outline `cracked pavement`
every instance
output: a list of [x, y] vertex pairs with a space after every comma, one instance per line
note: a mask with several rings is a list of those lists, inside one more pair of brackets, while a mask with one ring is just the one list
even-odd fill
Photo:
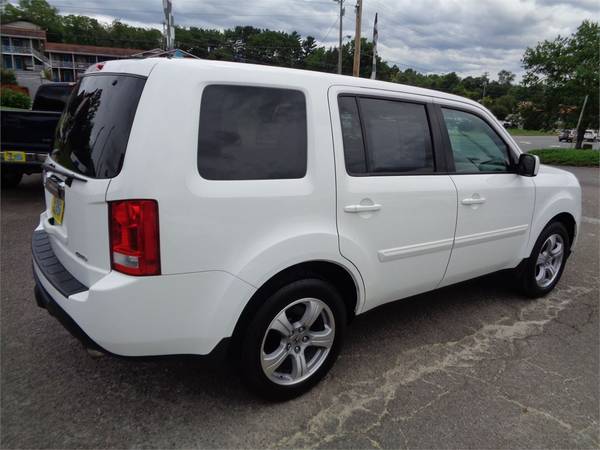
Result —
[[17, 190], [2, 192], [1, 395], [1, 448], [172, 448], [176, 447], [237, 448], [600, 448], [599, 421], [599, 247], [600, 225], [598, 169], [571, 169], [582, 182], [584, 215], [578, 245], [556, 290], [545, 298], [532, 300], [517, 295], [510, 287], [506, 274], [497, 274], [384, 306], [358, 317], [350, 327], [344, 349], [330, 374], [313, 390], [299, 399], [280, 404], [262, 402], [244, 390], [228, 370], [210, 363], [176, 360], [137, 362], [108, 358], [92, 359], [56, 320], [34, 304], [29, 244], [42, 204], [39, 176], [28, 176]]

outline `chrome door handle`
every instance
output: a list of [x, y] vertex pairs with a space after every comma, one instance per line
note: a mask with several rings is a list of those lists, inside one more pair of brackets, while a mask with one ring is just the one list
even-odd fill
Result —
[[470, 205], [481, 204], [485, 203], [486, 199], [483, 197], [475, 197], [471, 198], [466, 198], [461, 201], [462, 204], [466, 205]]
[[344, 207], [344, 211], [350, 213], [355, 213], [366, 212], [377, 211], [381, 209], [381, 204], [363, 205], [357, 204], [359, 205], [349, 205]]

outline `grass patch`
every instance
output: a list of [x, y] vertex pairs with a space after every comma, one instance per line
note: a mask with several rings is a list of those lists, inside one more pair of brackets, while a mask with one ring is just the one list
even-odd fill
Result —
[[550, 131], [532, 130], [513, 128], [508, 128], [507, 131], [513, 136], [557, 136], [557, 133]]
[[542, 164], [572, 166], [595, 167], [599, 167], [600, 163], [600, 151], [588, 149], [554, 149], [540, 149], [529, 151], [528, 153], [539, 156]]
[[14, 107], [0, 106], [0, 111], [28, 111], [31, 109], [16, 108]]

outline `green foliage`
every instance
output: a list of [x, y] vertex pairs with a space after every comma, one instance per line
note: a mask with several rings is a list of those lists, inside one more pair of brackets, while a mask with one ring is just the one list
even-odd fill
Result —
[[600, 167], [600, 151], [596, 150], [568, 149], [541, 149], [530, 151], [529, 153], [540, 156], [541, 163], [555, 165], [577, 166]]
[[599, 118], [600, 55], [598, 51], [600, 44], [600, 30], [599, 23], [585, 20], [570, 37], [559, 36], [552, 41], [539, 42], [535, 47], [526, 49], [523, 59], [523, 65], [526, 71], [523, 81], [524, 87], [530, 89], [532, 94], [530, 100], [543, 126], [550, 127], [559, 117], [566, 127], [575, 127], [585, 95], [590, 95], [580, 128], [580, 136], [586, 128], [596, 128]]
[[0, 106], [4, 107], [8, 107], [24, 109], [29, 109], [31, 106], [31, 100], [29, 96], [23, 93], [12, 90], [13, 89], [4, 88], [0, 90]]
[[0, 68], [0, 84], [17, 84], [17, 82], [15, 74], [13, 70], [8, 69]]
[[56, 8], [49, 5], [47, 1], [43, 0], [19, 0], [18, 7], [11, 4], [6, 4], [0, 17], [0, 23], [6, 23], [21, 20], [32, 22], [47, 30], [48, 37], [57, 42], [61, 42], [63, 34], [63, 28], [62, 19]]
[[[452, 72], [444, 74], [421, 73], [409, 68], [404, 70], [377, 57], [377, 79], [433, 89], [463, 96], [482, 103], [500, 119], [515, 119], [527, 129], [552, 129], [560, 120], [561, 126], [574, 127], [585, 95], [590, 95], [581, 129], [597, 127], [599, 116], [599, 55], [600, 39], [598, 23], [587, 20], [570, 36], [542, 42], [524, 52], [523, 65], [527, 71], [521, 84], [515, 84], [515, 74], [503, 69], [497, 73], [497, 80], [492, 80], [488, 73], [463, 78]], [[249, 26], [238, 26], [224, 30], [176, 27], [175, 34], [177, 47], [201, 58], [283, 66], [333, 73], [337, 72], [338, 48], [319, 46], [311, 35], [304, 38], [294, 31], [290, 32], [277, 31]], [[2, 23], [18, 20], [28, 20], [46, 29], [49, 41], [106, 46], [135, 48], [144, 50], [162, 46], [162, 30], [130, 26], [117, 20], [107, 25], [91, 17], [76, 15], [60, 15], [58, 10], [45, 0], [19, 0], [18, 5], [5, 4], [0, 17]], [[361, 41], [360, 64], [360, 77], [370, 77], [374, 44], [363, 37]], [[342, 46], [342, 74], [352, 75], [354, 42], [350, 40]]]

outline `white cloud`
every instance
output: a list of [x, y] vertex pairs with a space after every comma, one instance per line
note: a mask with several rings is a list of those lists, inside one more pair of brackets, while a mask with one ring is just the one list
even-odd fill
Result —
[[[520, 61], [526, 47], [535, 45], [538, 41], [572, 33], [584, 19], [598, 19], [599, 0], [364, 0], [362, 34], [370, 39], [375, 12], [379, 12], [379, 50], [381, 57], [404, 68], [408, 66], [427, 71], [444, 73], [454, 71], [462, 75], [477, 75], [488, 71], [493, 77], [502, 68], [518, 73], [522, 71]], [[331, 0], [255, 0], [251, 2], [239, 0], [211, 0], [200, 2], [196, 0], [173, 0], [175, 22], [179, 25], [221, 29], [244, 25], [287, 31], [296, 31], [303, 36], [311, 35], [325, 45], [337, 46], [337, 21], [338, 5]], [[162, 20], [162, 2], [158, 0], [49, 0], [63, 13], [92, 15], [107, 22], [117, 18], [133, 25], [159, 27]], [[354, 0], [346, 0], [346, 14], [344, 18], [344, 35], [354, 35]]]

